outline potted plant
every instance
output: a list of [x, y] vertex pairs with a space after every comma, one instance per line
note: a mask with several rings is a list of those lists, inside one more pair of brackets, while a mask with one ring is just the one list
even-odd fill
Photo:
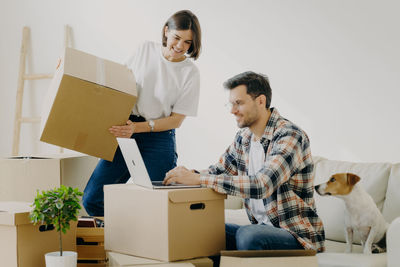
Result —
[[78, 198], [84, 194], [76, 188], [75, 189], [61, 185], [60, 187], [52, 190], [38, 192], [33, 204], [32, 203], [33, 210], [31, 211], [30, 218], [33, 224], [53, 225], [59, 233], [59, 245], [60, 251], [47, 253], [45, 256], [46, 266], [49, 267], [77, 267], [77, 253], [70, 251], [63, 252], [62, 243], [62, 233], [66, 233], [70, 228], [70, 221], [77, 221], [78, 213], [81, 208], [79, 201], [81, 200]]

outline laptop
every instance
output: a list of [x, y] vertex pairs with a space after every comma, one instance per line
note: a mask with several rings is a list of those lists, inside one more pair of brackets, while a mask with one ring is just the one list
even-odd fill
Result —
[[127, 166], [132, 179], [134, 184], [141, 186], [154, 189], [166, 189], [189, 188], [197, 188], [202, 187], [199, 185], [191, 185], [177, 184], [163, 185], [161, 181], [151, 181], [150, 177], [148, 173], [135, 139], [127, 138], [117, 138], [118, 143], [124, 159]]

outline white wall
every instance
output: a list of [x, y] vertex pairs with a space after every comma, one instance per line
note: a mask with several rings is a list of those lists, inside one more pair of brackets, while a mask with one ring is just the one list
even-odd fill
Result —
[[[383, 161], [400, 162], [399, 149], [400, 145], [398, 116], [400, 112], [399, 98], [400, 66], [399, 1], [343, 0], [327, 1], [313, 0], [224, 1], [160, 0], [117, 0], [113, 1], [99, 0], [0, 0], [0, 119], [1, 125], [0, 156], [11, 156], [13, 125], [22, 27], [26, 25], [31, 28], [31, 43], [27, 72], [49, 73], [53, 71], [63, 43], [63, 27], [68, 23], [73, 29], [73, 47], [121, 63], [141, 41], [148, 39], [159, 41], [162, 23], [174, 12], [181, 9], [191, 9], [199, 18], [203, 32], [203, 52], [197, 63], [202, 74], [200, 108], [196, 118], [188, 118], [177, 132], [179, 163], [196, 168], [203, 168], [216, 161], [232, 140], [237, 129], [234, 119], [224, 107], [228, 94], [221, 88], [224, 80], [247, 69], [269, 75], [273, 93], [272, 104], [285, 116], [303, 128], [310, 137], [313, 154], [335, 159], [362, 161]], [[27, 82], [24, 99], [24, 115], [40, 115], [41, 101], [49, 82], [45, 81]], [[24, 125], [22, 129], [21, 154], [30, 154], [57, 151], [55, 147], [39, 142], [38, 126]]]

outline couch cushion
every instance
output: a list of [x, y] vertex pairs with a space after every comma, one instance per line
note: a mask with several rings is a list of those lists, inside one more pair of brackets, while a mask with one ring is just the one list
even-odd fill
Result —
[[[330, 240], [326, 240], [325, 242], [326, 250], [327, 253], [344, 253], [346, 249], [346, 243], [344, 242], [339, 242]], [[361, 245], [359, 245], [353, 244], [352, 253], [362, 253], [363, 249]]]
[[[337, 173], [351, 172], [360, 176], [361, 178], [360, 184], [372, 197], [380, 210], [382, 210], [383, 205], [387, 188], [388, 179], [390, 174], [392, 164], [388, 163], [358, 163], [339, 161], [330, 160], [319, 157], [314, 157], [315, 167], [315, 178], [314, 183], [315, 185], [326, 182], [332, 174]], [[317, 212], [321, 218], [324, 224], [326, 238], [332, 240], [345, 242], [344, 225], [344, 202], [337, 198], [329, 196], [322, 197], [315, 193]], [[360, 243], [358, 235], [355, 234], [354, 239], [355, 243]]]
[[332, 253], [326, 252], [328, 253], [321, 253], [317, 254], [318, 262], [318, 267], [386, 267], [387, 260], [386, 259], [386, 253], [368, 255], [359, 253]]
[[343, 242], [339, 242], [327, 240], [325, 242], [326, 252], [317, 254], [319, 267], [348, 266], [359, 266], [382, 267], [386, 266], [387, 259], [386, 258], [386, 253], [370, 255], [363, 255], [362, 252], [363, 250], [361, 245], [353, 245], [353, 252], [350, 254], [344, 253], [347, 245]]
[[383, 214], [385, 218], [388, 222], [391, 222], [395, 218], [400, 216], [400, 180], [400, 163], [393, 165], [391, 171], [388, 183], [388, 186], [386, 194], [386, 199], [383, 206]]

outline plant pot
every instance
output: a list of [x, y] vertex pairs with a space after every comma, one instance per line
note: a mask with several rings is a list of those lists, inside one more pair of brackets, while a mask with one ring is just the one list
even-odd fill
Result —
[[46, 267], [77, 267], [77, 253], [72, 251], [63, 251], [63, 256], [60, 256], [60, 252], [58, 251], [56, 252], [45, 253], [45, 257]]

